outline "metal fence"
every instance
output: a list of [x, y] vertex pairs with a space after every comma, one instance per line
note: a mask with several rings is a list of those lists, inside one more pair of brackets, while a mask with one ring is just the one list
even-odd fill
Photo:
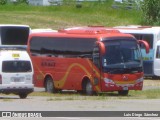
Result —
[[116, 9], [119, 8], [132, 9], [138, 9], [138, 11], [141, 7], [141, 3], [142, 5], [143, 0], [114, 0], [114, 2], [112, 6], [112, 7]]
[[79, 5], [83, 3], [84, 2], [104, 2], [109, 0], [28, 0], [28, 3], [32, 5], [41, 5], [45, 6], [50, 5], [74, 5], [72, 4], [76, 5], [75, 4]]

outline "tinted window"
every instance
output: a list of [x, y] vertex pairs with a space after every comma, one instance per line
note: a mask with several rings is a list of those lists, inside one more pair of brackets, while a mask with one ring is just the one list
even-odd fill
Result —
[[135, 36], [137, 40], [146, 40], [149, 44], [151, 49], [152, 47], [153, 49], [153, 34], [133, 34], [133, 33], [131, 34]]
[[50, 55], [61, 55], [65, 57], [70, 57], [85, 56], [91, 54], [92, 54], [93, 49], [96, 39], [88, 38], [61, 38], [37, 37], [33, 37], [30, 43], [30, 50], [32, 54], [33, 56], [33, 54]]
[[94, 46], [96, 47], [93, 49], [93, 62], [99, 69], [100, 67], [100, 51], [98, 46]]
[[1, 44], [4, 45], [27, 45], [27, 43], [29, 32], [29, 28], [27, 27], [13, 27], [9, 26], [11, 27], [3, 27], [0, 29], [1, 33]]
[[160, 46], [157, 46], [156, 57], [156, 58], [160, 58]]
[[104, 41], [104, 43], [106, 47], [106, 52], [102, 58], [102, 63], [104, 72], [107, 72], [115, 74], [128, 74], [138, 72], [142, 72], [142, 58], [139, 46], [137, 45], [137, 41], [135, 39], [127, 38], [115, 38], [111, 40], [108, 40]]
[[30, 61], [3, 61], [2, 64], [2, 72], [31, 72], [32, 70]]

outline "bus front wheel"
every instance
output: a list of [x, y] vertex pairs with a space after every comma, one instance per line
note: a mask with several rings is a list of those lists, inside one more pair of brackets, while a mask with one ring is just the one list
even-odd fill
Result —
[[85, 88], [85, 92], [87, 96], [88, 94], [90, 96], [94, 94], [93, 87], [90, 81], [87, 81]]
[[54, 91], [55, 90], [53, 81], [51, 77], [49, 77], [46, 79], [45, 86], [45, 91], [49, 93], [53, 93]]
[[122, 91], [118, 91], [118, 94], [122, 96], [127, 96], [129, 92], [128, 90], [120, 90]]

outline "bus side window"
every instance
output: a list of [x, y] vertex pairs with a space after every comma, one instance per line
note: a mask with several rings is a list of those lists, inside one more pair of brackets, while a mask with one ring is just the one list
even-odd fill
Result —
[[100, 68], [100, 51], [98, 46], [95, 46], [93, 50], [93, 62], [95, 65], [96, 66], [99, 68]]
[[160, 46], [157, 46], [156, 57], [157, 58], [159, 58], [160, 60]]

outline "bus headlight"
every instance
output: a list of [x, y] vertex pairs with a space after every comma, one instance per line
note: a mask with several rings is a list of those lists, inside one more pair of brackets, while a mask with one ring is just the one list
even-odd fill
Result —
[[143, 82], [144, 78], [142, 77], [138, 79], [137, 78], [136, 83], [138, 83]]
[[106, 78], [104, 78], [104, 80], [106, 84], [111, 83], [109, 84], [114, 84], [113, 80]]

